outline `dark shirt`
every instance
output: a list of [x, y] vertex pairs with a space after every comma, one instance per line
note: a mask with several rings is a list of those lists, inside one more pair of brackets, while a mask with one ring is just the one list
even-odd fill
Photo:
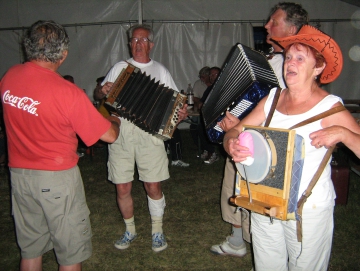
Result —
[[203, 103], [204, 103], [213, 87], [213, 85], [209, 86], [208, 86], [204, 92], [203, 95], [200, 100], [202, 104]]

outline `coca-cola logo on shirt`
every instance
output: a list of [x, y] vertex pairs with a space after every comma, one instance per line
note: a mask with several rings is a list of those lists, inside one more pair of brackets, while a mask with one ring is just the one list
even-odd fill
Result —
[[41, 103], [42, 102], [36, 101], [29, 97], [18, 97], [10, 94], [10, 90], [8, 90], [4, 92], [3, 97], [3, 104], [8, 104], [12, 106], [25, 111], [36, 116], [38, 116], [37, 111], [37, 107], [35, 107]]

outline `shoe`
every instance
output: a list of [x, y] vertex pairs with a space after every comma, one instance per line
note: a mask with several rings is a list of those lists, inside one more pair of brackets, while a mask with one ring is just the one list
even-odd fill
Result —
[[241, 257], [245, 256], [247, 252], [246, 248], [246, 244], [244, 243], [238, 247], [235, 246], [231, 244], [228, 240], [230, 236], [228, 236], [225, 241], [221, 244], [212, 246], [210, 249], [211, 252], [217, 255], [230, 256]]
[[202, 160], [206, 160], [207, 159], [209, 154], [207, 150], [204, 150], [202, 154], [201, 153], [200, 157]]
[[177, 161], [172, 161], [171, 165], [174, 166], [184, 167], [188, 167], [189, 165], [189, 163], [186, 163], [181, 160], [175, 160]]
[[137, 235], [138, 234], [133, 234], [127, 231], [126, 231], [120, 239], [116, 241], [114, 246], [118, 249], [124, 250], [122, 249], [127, 249], [134, 240], [136, 239]]
[[154, 233], [152, 236], [152, 250], [156, 252], [158, 252], [162, 251], [166, 249], [168, 245], [167, 244], [165, 236], [163, 233], [161, 233], [157, 232], [159, 233]]
[[219, 160], [219, 158], [215, 152], [211, 154], [211, 157], [210, 154], [208, 159], [204, 161], [204, 163], [209, 165], [214, 163], [215, 162]]

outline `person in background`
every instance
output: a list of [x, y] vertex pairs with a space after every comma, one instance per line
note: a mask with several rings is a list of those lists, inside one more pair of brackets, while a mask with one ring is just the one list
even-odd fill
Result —
[[202, 97], [201, 98], [199, 104], [199, 108], [200, 110], [203, 104], [206, 100], [209, 94], [212, 89], [215, 82], [218, 77], [219, 74], [221, 70], [219, 67], [215, 66], [210, 68], [209, 77], [209, 85], [204, 92]]
[[105, 96], [100, 90], [100, 92], [95, 90], [98, 90], [102, 88], [99, 88], [104, 80], [105, 78], [105, 76], [101, 76], [96, 79], [96, 86], [94, 90], [94, 95], [93, 93], [94, 100], [100, 101], [101, 100], [105, 98]]
[[120, 122], [118, 118], [111, 116], [107, 119], [100, 115], [82, 89], [62, 78], [57, 71], [68, 55], [69, 39], [64, 27], [52, 21], [37, 21], [26, 32], [23, 43], [28, 61], [11, 67], [1, 80], [0, 87], [8, 145], [8, 153], [12, 193], [12, 207], [17, 239], [21, 252], [20, 271], [42, 271], [42, 255], [53, 248], [61, 271], [78, 271], [82, 269], [82, 262], [90, 257], [92, 253], [91, 238], [92, 234], [89, 216], [90, 212], [87, 205], [81, 175], [77, 165], [79, 158], [76, 152], [78, 141], [76, 135], [77, 133], [87, 145], [91, 145], [99, 139], [111, 143], [118, 137]]
[[[331, 252], [334, 225], [333, 214], [336, 196], [331, 178], [331, 159], [327, 159], [325, 167], [317, 182], [303, 206], [301, 215], [302, 241], [298, 242], [297, 233], [297, 222], [293, 220], [283, 221], [275, 218], [270, 222], [270, 217], [251, 212], [251, 226], [255, 266], [255, 270], [327, 270]], [[331, 37], [312, 26], [304, 25], [295, 36], [280, 37], [272, 36], [272, 40], [284, 48], [284, 64], [283, 73], [287, 87], [282, 90], [269, 126], [273, 128], [288, 128], [337, 106], [342, 106], [341, 98], [330, 94], [321, 88], [321, 84], [326, 84], [332, 82], [340, 75], [343, 64], [343, 59], [341, 51], [338, 45]], [[298, 201], [307, 188], [329, 148], [341, 142], [360, 158], [360, 127], [348, 110], [344, 110], [295, 129], [297, 134], [304, 138], [304, 163], [301, 176]], [[231, 156], [235, 163], [244, 161], [249, 154], [248, 148], [242, 146], [237, 137], [242, 130], [243, 125], [262, 126], [269, 113], [276, 91], [274, 87], [269, 95], [261, 100], [254, 110], [232, 129], [226, 133], [223, 141], [226, 152]]]
[[206, 66], [199, 71], [199, 76], [198, 74], [199, 79], [194, 83], [193, 87], [194, 101], [194, 105], [196, 109], [199, 109], [199, 106], [200, 100], [203, 95], [203, 94], [207, 88], [208, 87], [211, 85], [209, 76], [210, 74], [210, 67]]
[[[101, 84], [105, 78], [105, 76], [101, 76], [96, 79], [96, 86], [93, 92], [94, 104], [94, 105], [100, 113], [102, 115], [105, 117], [111, 116], [110, 115], [110, 114], [106, 108], [104, 106], [105, 100], [106, 100], [104, 95], [103, 94], [96, 91], [101, 85]], [[107, 144], [100, 140], [93, 146], [96, 148], [102, 148]]]
[[[200, 111], [200, 100], [207, 87], [211, 85], [209, 77], [210, 71], [210, 67], [206, 66], [202, 68], [201, 68], [198, 75], [199, 79], [195, 82], [193, 87], [194, 101], [194, 106], [193, 110], [196, 112]], [[190, 126], [190, 133], [196, 146], [199, 148], [198, 132], [197, 129], [199, 129], [198, 125], [200, 122], [200, 116], [190, 116], [192, 124]], [[201, 159], [205, 159], [206, 158], [204, 154], [200, 154]]]
[[69, 75], [64, 75], [63, 78], [68, 81], [74, 84], [75, 84], [75, 81], [73, 76]]
[[[201, 122], [199, 125], [191, 124], [190, 131], [197, 133], [193, 135], [193, 139], [199, 137], [202, 153], [200, 157], [206, 165], [210, 165], [219, 160], [219, 157], [216, 152], [216, 145], [209, 140], [208, 138], [203, 120], [201, 118]], [[202, 106], [213, 87], [213, 83], [214, 84], [221, 70], [219, 67], [213, 66], [215, 67], [210, 68], [209, 79], [210, 84], [205, 91], [199, 102], [199, 110]]]
[[171, 160], [172, 160], [171, 164], [172, 166], [183, 167], [188, 167], [190, 163], [185, 163], [182, 159], [182, 143], [180, 131], [177, 127], [174, 131], [173, 136], [170, 140], [164, 141], [165, 147], [167, 151], [167, 153], [171, 155]]
[[105, 117], [109, 115], [109, 114], [108, 110], [104, 107], [104, 103], [106, 99], [105, 95], [101, 92], [101, 85], [105, 78], [105, 76], [101, 76], [96, 79], [96, 86], [93, 93], [93, 97], [96, 102], [96, 107], [97, 107], [99, 112]]
[[[161, 187], [161, 182], [169, 178], [168, 160], [163, 140], [153, 136], [139, 128], [129, 121], [122, 118], [122, 127], [119, 138], [114, 143], [109, 146], [109, 155], [108, 166], [109, 180], [116, 185], [117, 197], [118, 206], [124, 220], [126, 228], [125, 232], [115, 244], [116, 249], [127, 249], [137, 236], [135, 224], [133, 198], [131, 194], [132, 188], [132, 182], [134, 178], [134, 165], [136, 164], [140, 180], [144, 182], [144, 187], [146, 191], [152, 227], [152, 250], [156, 252], [163, 251], [168, 246], [163, 229], [163, 216], [166, 203]], [[165, 86], [174, 90], [178, 90], [168, 70], [160, 63], [155, 61], [150, 58], [150, 52], [154, 45], [153, 39], [154, 35], [152, 28], [148, 25], [134, 25], [128, 31], [129, 37], [129, 41], [132, 57], [126, 61], [119, 62], [113, 66], [107, 75], [100, 90], [100, 86], [96, 91], [101, 92], [105, 95], [109, 93], [111, 87], [123, 68], [127, 67], [129, 63], [139, 68], [148, 75]], [[179, 122], [187, 117], [187, 104], [179, 112]]]
[[[78, 147], [77, 154], [80, 158], [84, 156], [85, 154], [83, 150], [86, 147], [83, 141], [78, 137]], [[69, 75], [64, 75], [63, 78], [68, 81], [74, 84], [75, 84], [75, 81], [73, 76]]]
[[[249, 225], [250, 225], [249, 214], [245, 211], [238, 211], [238, 208], [229, 204], [229, 198], [234, 195], [236, 170], [234, 162], [228, 157], [226, 161], [220, 199], [222, 217], [224, 221], [232, 224], [232, 233], [221, 244], [213, 245], [210, 249], [211, 252], [218, 255], [225, 255], [241, 257], [247, 253], [246, 247], [244, 240], [251, 243]], [[308, 24], [309, 19], [307, 11], [303, 9], [301, 5], [290, 2], [282, 2], [277, 4], [271, 9], [268, 21], [265, 26], [268, 33], [266, 42], [272, 45], [272, 49], [268, 60], [274, 71], [280, 84], [281, 88], [286, 88], [282, 74], [283, 68], [283, 57], [281, 53], [283, 49], [271, 40], [272, 36], [285, 37], [296, 34], [303, 25]], [[224, 131], [228, 131], [240, 122], [239, 119], [226, 111], [226, 116], [219, 125]]]

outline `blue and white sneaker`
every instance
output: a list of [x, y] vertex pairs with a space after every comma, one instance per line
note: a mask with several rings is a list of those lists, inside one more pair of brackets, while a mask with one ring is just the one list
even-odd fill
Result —
[[129, 247], [132, 242], [136, 239], [137, 235], [138, 234], [133, 234], [127, 231], [126, 231], [119, 240], [116, 241], [114, 245], [117, 249], [122, 249], [120, 250], [127, 249]]
[[159, 252], [166, 249], [168, 245], [167, 244], [165, 236], [163, 233], [157, 232], [159, 233], [154, 233], [152, 236], [152, 250], [156, 252]]

